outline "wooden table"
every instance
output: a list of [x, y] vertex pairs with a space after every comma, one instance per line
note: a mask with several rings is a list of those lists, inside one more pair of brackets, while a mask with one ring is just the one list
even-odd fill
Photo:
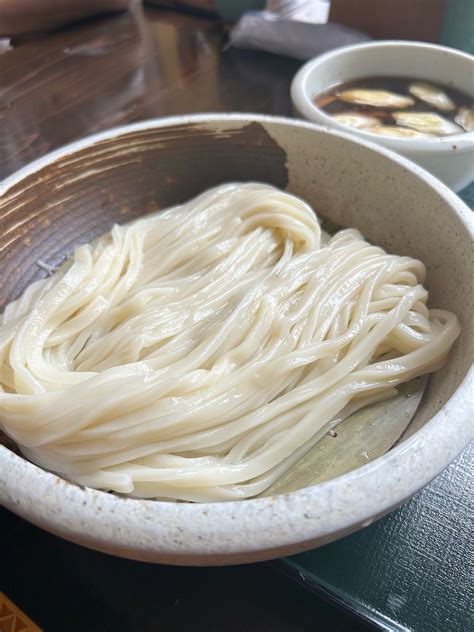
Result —
[[[238, 631], [365, 630], [375, 612], [379, 627], [404, 610], [412, 592], [421, 603], [419, 620], [426, 620], [428, 604], [435, 598], [441, 605], [443, 586], [447, 587], [446, 599], [455, 605], [439, 607], [435, 627], [418, 627], [429, 632], [463, 632], [458, 625], [467, 619], [453, 613], [457, 605], [465, 610], [469, 601], [466, 580], [466, 557], [473, 553], [466, 541], [468, 502], [469, 458], [465, 456], [405, 507], [361, 533], [314, 552], [279, 563], [281, 569], [312, 588], [317, 594], [308, 593], [266, 565], [217, 569], [182, 569], [148, 565], [107, 557], [55, 538], [5, 511], [1, 515], [4, 536], [0, 550], [0, 587], [46, 630], [88, 631], [119, 630], [234, 630]], [[289, 85], [299, 63], [266, 54], [234, 50], [221, 53], [222, 29], [218, 22], [177, 13], [136, 9], [132, 13], [86, 22], [50, 35], [13, 44], [13, 49], [0, 52], [0, 179], [50, 150], [92, 132], [144, 118], [204, 111], [241, 111], [291, 115]], [[319, 596], [343, 606], [346, 613], [326, 603]], [[425, 574], [414, 587], [418, 567]], [[454, 529], [463, 532], [457, 546]], [[437, 590], [430, 594], [430, 581]]]
[[61, 145], [85, 135], [117, 125], [147, 118], [196, 112], [227, 111], [290, 114], [289, 82], [300, 64], [287, 59], [244, 51], [231, 50], [221, 55], [222, 29], [218, 22], [177, 13], [135, 7], [134, 12], [73, 26], [56, 33], [20, 44], [0, 55], [0, 179], [28, 162]]

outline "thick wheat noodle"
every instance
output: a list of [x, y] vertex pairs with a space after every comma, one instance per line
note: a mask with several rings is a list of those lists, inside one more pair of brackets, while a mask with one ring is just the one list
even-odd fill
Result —
[[114, 229], [92, 244], [78, 247], [72, 259], [47, 279], [34, 284], [4, 310], [0, 340], [0, 425], [19, 445], [27, 458], [78, 483], [141, 497], [203, 501], [241, 499], [261, 493], [310, 449], [328, 430], [363, 405], [395, 395], [395, 385], [441, 367], [460, 329], [456, 317], [447, 311], [427, 310], [423, 263], [411, 258], [391, 255], [365, 241], [356, 229], [342, 230], [331, 237], [321, 231], [316, 215], [304, 201], [265, 184], [227, 184], [208, 191], [187, 203]]

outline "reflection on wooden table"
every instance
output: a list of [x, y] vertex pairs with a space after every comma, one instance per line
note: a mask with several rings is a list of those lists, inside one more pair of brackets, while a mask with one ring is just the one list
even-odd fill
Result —
[[218, 21], [177, 13], [142, 9], [136, 6], [132, 12], [74, 26], [38, 39], [22, 42], [0, 57], [0, 178], [7, 176], [28, 162], [59, 146], [90, 133], [133, 121], [165, 115], [215, 111], [248, 111], [290, 114], [289, 83], [299, 64], [291, 60], [245, 51], [230, 50], [221, 56], [222, 28]]

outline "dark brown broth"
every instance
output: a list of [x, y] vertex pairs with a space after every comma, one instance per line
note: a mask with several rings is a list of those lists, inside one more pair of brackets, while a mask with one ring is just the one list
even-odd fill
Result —
[[[432, 112], [437, 113], [453, 122], [460, 108], [465, 107], [474, 108], [474, 101], [472, 97], [454, 88], [438, 83], [421, 79], [402, 77], [378, 77], [365, 78], [338, 84], [327, 90], [316, 95], [313, 99], [314, 104], [330, 115], [346, 113], [355, 113], [368, 115], [378, 118], [381, 125], [391, 125], [396, 124], [391, 113], [403, 110], [400, 108], [392, 108], [356, 104], [344, 102], [337, 99], [337, 93], [352, 89], [364, 89], [387, 90], [398, 94], [412, 97], [415, 102], [414, 106], [402, 109], [408, 112]], [[452, 112], [440, 111], [434, 105], [430, 105], [411, 95], [408, 89], [409, 85], [417, 81], [427, 83], [443, 91], [452, 100], [456, 107]]]

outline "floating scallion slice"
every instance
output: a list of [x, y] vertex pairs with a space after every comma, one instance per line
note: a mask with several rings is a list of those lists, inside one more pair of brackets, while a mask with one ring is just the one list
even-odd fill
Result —
[[436, 113], [430, 112], [394, 112], [393, 117], [398, 125], [416, 130], [422, 132], [439, 136], [444, 136], [463, 133], [464, 129], [459, 126], [455, 123]]
[[397, 126], [381, 125], [368, 128], [364, 130], [370, 133], [392, 137], [403, 138], [433, 138], [434, 136], [430, 134], [407, 128]]
[[387, 90], [363, 89], [359, 89], [346, 90], [335, 94], [339, 100], [349, 103], [353, 103], [366, 106], [390, 108], [405, 108], [413, 106], [415, 102], [412, 97], [395, 93]]
[[458, 112], [455, 118], [456, 123], [457, 123], [463, 127], [465, 131], [470, 132], [474, 131], [474, 108], [462, 107]]
[[357, 113], [346, 112], [344, 113], [336, 114], [331, 117], [334, 121], [346, 126], [357, 129], [362, 129], [370, 127], [375, 126], [380, 122], [376, 117]]
[[411, 94], [427, 104], [434, 107], [439, 110], [446, 112], [450, 112], [455, 110], [456, 106], [446, 93], [437, 87], [425, 82], [415, 82], [409, 85], [409, 91]]

